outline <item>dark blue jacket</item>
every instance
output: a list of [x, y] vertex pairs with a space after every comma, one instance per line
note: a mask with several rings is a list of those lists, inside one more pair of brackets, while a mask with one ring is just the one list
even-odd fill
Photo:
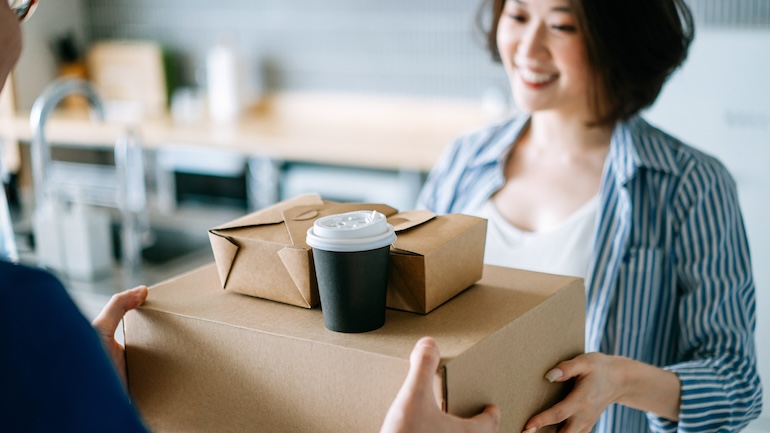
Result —
[[9, 433], [22, 432], [29, 433], [38, 432], [77, 433], [97, 432], [124, 433], [147, 432], [129, 399], [118, 376], [95, 331], [70, 298], [61, 283], [52, 275], [44, 271], [0, 260], [0, 431]]

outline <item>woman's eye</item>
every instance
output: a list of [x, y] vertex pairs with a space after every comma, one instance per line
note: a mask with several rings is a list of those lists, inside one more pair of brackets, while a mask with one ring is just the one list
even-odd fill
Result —
[[574, 33], [578, 29], [574, 26], [570, 25], [552, 25], [551, 28], [558, 31], [565, 32]]
[[526, 17], [520, 14], [507, 14], [508, 18], [509, 18], [517, 22], [518, 22], [522, 23], [526, 21]]

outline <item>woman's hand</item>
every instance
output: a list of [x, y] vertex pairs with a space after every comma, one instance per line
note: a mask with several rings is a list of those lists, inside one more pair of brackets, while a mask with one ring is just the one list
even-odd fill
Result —
[[481, 433], [498, 431], [500, 422], [500, 412], [496, 405], [487, 406], [483, 412], [470, 419], [463, 419], [442, 412], [436, 401], [433, 390], [434, 379], [440, 360], [439, 350], [434, 340], [426, 337], [417, 342], [411, 354], [409, 373], [387, 414], [380, 433], [445, 432], [472, 432]]
[[606, 355], [599, 353], [587, 353], [558, 364], [546, 374], [545, 378], [552, 382], [564, 382], [574, 378], [575, 382], [574, 388], [566, 398], [552, 407], [531, 418], [524, 427], [525, 433], [533, 433], [545, 426], [564, 423], [559, 432], [564, 433], [590, 432], [604, 410], [614, 402], [640, 410], [654, 413], [674, 421], [678, 420], [680, 391], [680, 383], [675, 373], [623, 357]]
[[139, 286], [132, 289], [113, 295], [110, 300], [97, 317], [93, 320], [92, 325], [96, 330], [106, 351], [113, 362], [114, 366], [124, 385], [127, 383], [126, 374], [126, 365], [124, 348], [120, 343], [115, 340], [114, 335], [118, 325], [127, 312], [140, 306], [146, 300], [148, 293], [148, 288], [145, 286]]
[[620, 370], [623, 359], [598, 353], [587, 353], [558, 364], [546, 374], [545, 378], [552, 382], [564, 382], [575, 378], [575, 384], [573, 389], [565, 399], [552, 407], [531, 418], [525, 426], [524, 431], [528, 433], [532, 433], [545, 426], [565, 423], [559, 433], [568, 433], [589, 432], [597, 422], [602, 412], [611, 404], [618, 401], [622, 392], [621, 387], [622, 379]]

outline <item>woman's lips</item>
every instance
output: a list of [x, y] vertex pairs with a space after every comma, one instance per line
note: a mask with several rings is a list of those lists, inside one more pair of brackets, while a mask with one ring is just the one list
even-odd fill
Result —
[[559, 74], [557, 73], [546, 73], [536, 72], [529, 69], [517, 67], [516, 69], [522, 81], [528, 86], [536, 88], [544, 87], [553, 82], [558, 78]]

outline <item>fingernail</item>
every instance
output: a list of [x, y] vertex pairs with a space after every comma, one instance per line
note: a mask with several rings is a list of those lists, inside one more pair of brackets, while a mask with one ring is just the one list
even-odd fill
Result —
[[532, 427], [532, 428], [526, 430], [522, 433], [535, 433], [537, 429], [536, 427]]
[[[560, 369], [556, 368], [554, 368], [546, 373], [545, 377], [548, 381], [552, 383], [563, 375], [563, 373]], [[526, 432], [529, 433], [529, 431]]]

